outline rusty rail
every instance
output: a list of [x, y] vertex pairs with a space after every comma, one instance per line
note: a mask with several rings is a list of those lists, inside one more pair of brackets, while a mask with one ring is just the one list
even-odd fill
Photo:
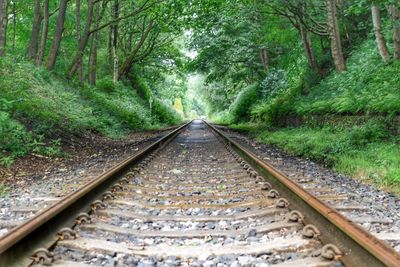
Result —
[[100, 195], [106, 191], [133, 165], [144, 158], [144, 157], [157, 148], [162, 147], [169, 143], [184, 128], [192, 122], [190, 121], [179, 127], [171, 132], [123, 161], [96, 178], [81, 187], [50, 207], [19, 226], [11, 230], [10, 232], [0, 239], [0, 266], [25, 266], [30, 265], [31, 261], [29, 258], [37, 248], [44, 247], [51, 247], [57, 240], [57, 231], [63, 227], [74, 225], [75, 217], [81, 212], [90, 210], [90, 204]]
[[252, 152], [238, 144], [211, 124], [205, 122], [211, 129], [240, 155], [250, 163], [254, 169], [256, 169], [285, 197], [289, 200], [291, 206], [299, 210], [305, 214], [304, 222], [315, 224], [321, 231], [321, 236], [319, 237], [323, 242], [332, 243], [338, 246], [342, 253], [341, 261], [347, 266], [352, 266], [356, 267], [365, 266], [381, 266], [400, 267], [400, 254], [396, 252], [393, 248], [366, 231], [357, 224], [346, 218], [333, 208], [319, 200], [319, 199], [301, 187], [271, 165], [261, 160]]

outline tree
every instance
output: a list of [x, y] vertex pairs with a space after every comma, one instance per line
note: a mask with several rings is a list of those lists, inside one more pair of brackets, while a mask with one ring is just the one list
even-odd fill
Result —
[[331, 49], [332, 55], [336, 69], [339, 73], [345, 70], [345, 62], [343, 54], [340, 35], [338, 22], [337, 15], [336, 0], [326, 0], [327, 18], [327, 23], [330, 41], [331, 41]]
[[299, 23], [299, 28], [302, 41], [305, 53], [309, 67], [315, 71], [316, 73], [320, 73], [321, 71], [316, 60], [315, 54], [312, 43], [311, 34], [309, 30], [303, 25]]
[[[88, 0], [88, 14], [86, 18], [86, 23], [84, 33], [79, 43], [77, 51], [67, 74], [67, 78], [72, 78], [75, 74], [79, 67], [79, 63], [82, 59], [85, 50], [88, 44], [89, 39], [91, 35], [98, 32], [107, 27], [114, 25], [120, 21], [132, 18], [147, 10], [157, 3], [156, 1], [146, 0], [137, 8], [127, 14], [123, 16], [118, 16], [117, 18], [113, 18], [107, 22], [101, 25], [98, 25], [91, 29], [94, 5], [101, 0]], [[104, 0], [103, 2], [103, 6], [107, 5], [108, 1]]]
[[381, 24], [381, 19], [379, 6], [375, 4], [374, 3], [371, 7], [372, 18], [374, 31], [375, 36], [378, 49], [383, 61], [386, 63], [389, 61], [390, 57], [386, 43], [386, 41], [382, 33]]
[[47, 69], [52, 71], [55, 67], [56, 59], [57, 61], [58, 52], [62, 38], [62, 36], [64, 29], [64, 25], [66, 12], [67, 8], [68, 0], [60, 0], [60, 1], [57, 20], [56, 27], [52, 44], [48, 55], [47, 62]]
[[6, 44], [7, 31], [8, 17], [8, 1], [6, 0], [0, 0], [0, 56], [4, 56], [5, 52]]
[[[80, 0], [76, 0], [76, 28], [77, 42], [78, 48], [82, 39], [81, 28], [81, 2]], [[79, 67], [78, 65], [79, 80], [82, 84], [84, 79], [83, 74], [84, 76], [83, 69], [83, 63], [81, 58], [78, 63]]]
[[[100, 32], [96, 32], [92, 34], [90, 51], [89, 56], [88, 77], [88, 81], [90, 85], [96, 85], [96, 81], [97, 61], [97, 38]], [[100, 8], [96, 5], [94, 18], [95, 22], [95, 27], [98, 27], [100, 19]]]
[[144, 45], [148, 37], [150, 32], [153, 28], [155, 25], [155, 20], [153, 19], [148, 22], [146, 16], [143, 20], [141, 29], [140, 38], [139, 40], [130, 53], [126, 59], [120, 67], [119, 71], [118, 71], [120, 76], [127, 76], [129, 73], [135, 61], [140, 50]]
[[279, 15], [285, 18], [297, 29], [300, 34], [301, 39], [303, 44], [305, 54], [309, 67], [315, 71], [316, 73], [320, 73], [321, 71], [316, 60], [315, 53], [313, 48], [311, 35], [313, 31], [314, 32], [322, 36], [327, 36], [327, 29], [322, 23], [318, 23], [316, 20], [311, 18], [312, 16], [309, 12], [315, 8], [314, 3], [309, 1], [291, 1], [276, 0], [274, 1], [268, 1], [267, 4], [272, 10], [274, 14]]
[[46, 46], [48, 32], [49, 24], [49, 15], [50, 17], [49, 10], [49, 0], [44, 0], [44, 6], [43, 4], [44, 13], [43, 20], [42, 31], [41, 35], [40, 44], [36, 55], [36, 59], [35, 62], [37, 66], [40, 66], [42, 63]]
[[113, 60], [113, 80], [115, 84], [118, 80], [119, 78], [118, 67], [119, 69], [118, 49], [118, 27], [119, 7], [119, 0], [114, 0], [113, 13], [113, 19], [118, 22], [115, 22], [111, 27], [111, 41]]
[[260, 58], [262, 63], [265, 70], [268, 71], [269, 69], [269, 61], [267, 48], [261, 48], [260, 51]]
[[[82, 58], [84, 54], [85, 49], [87, 46], [89, 40], [91, 27], [93, 18], [93, 13], [95, 2], [95, 0], [88, 0], [88, 11], [87, 13], [85, 26], [83, 36], [79, 36], [82, 38], [79, 38], [78, 45], [74, 58], [69, 69], [69, 73], [67, 75], [68, 78], [72, 78], [72, 77], [76, 72], [79, 68], [82, 63]], [[80, 17], [79, 20], [80, 22]]]
[[399, 9], [396, 5], [392, 4], [386, 6], [391, 17], [392, 23], [393, 48], [394, 52], [394, 59], [399, 60], [400, 60], [400, 13]]
[[38, 51], [39, 41], [40, 27], [42, 19], [41, 0], [35, 0], [34, 3], [34, 14], [32, 24], [31, 38], [30, 41], [28, 48], [28, 57], [33, 60], [35, 59]]

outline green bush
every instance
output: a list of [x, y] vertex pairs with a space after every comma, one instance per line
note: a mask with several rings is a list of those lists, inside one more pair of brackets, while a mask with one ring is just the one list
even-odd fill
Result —
[[[262, 102], [254, 106], [251, 113], [253, 119], [276, 126], [280, 126], [285, 117], [293, 115], [302, 116], [307, 116], [311, 114], [366, 114], [371, 113], [394, 114], [400, 111], [400, 75], [400, 62], [394, 61], [389, 64], [384, 64], [376, 51], [376, 45], [372, 39], [369, 39], [354, 49], [347, 61], [347, 69], [342, 73], [332, 72], [323, 79], [311, 70], [302, 62], [297, 63], [298, 67], [288, 67], [286, 82], [271, 98], [267, 98]], [[271, 80], [275, 81], [272, 76]]]
[[220, 124], [229, 124], [233, 123], [233, 118], [229, 110], [225, 110], [215, 113], [214, 112], [210, 118], [213, 122]]
[[299, 96], [295, 103], [295, 113], [303, 115], [309, 114], [336, 113], [392, 113], [400, 111], [400, 78], [398, 74], [400, 71], [400, 62], [393, 62], [388, 65], [384, 64], [379, 56], [376, 49], [376, 45], [373, 40], [368, 39], [354, 51], [347, 61], [347, 67], [346, 71], [340, 74], [333, 72], [324, 79], [317, 85], [312, 88], [308, 96]]
[[110, 78], [105, 77], [97, 81], [96, 86], [96, 88], [104, 92], [109, 93], [113, 92], [114, 91], [116, 87], [112, 79]]
[[259, 99], [259, 85], [257, 84], [252, 84], [243, 89], [237, 96], [233, 103], [231, 105], [229, 109], [229, 111], [232, 117], [232, 123], [236, 123], [242, 120], [248, 119], [250, 118], [250, 114], [251, 108]]
[[279, 70], [272, 69], [261, 83], [260, 85], [261, 91], [260, 89], [263, 99], [269, 99], [273, 98], [287, 88], [288, 84], [287, 85], [286, 72], [283, 70]]
[[154, 98], [152, 115], [150, 113], [148, 99], [142, 99], [136, 90], [119, 82], [115, 84], [107, 77], [100, 80], [97, 87], [83, 86], [79, 87], [55, 77], [46, 70], [25, 62], [15, 63], [6, 57], [0, 59], [0, 86], [2, 93], [0, 99], [0, 165], [10, 165], [15, 157], [23, 156], [27, 153], [36, 153], [49, 156], [61, 153], [59, 136], [64, 137], [71, 134], [80, 136], [86, 132], [97, 132], [112, 137], [121, 137], [133, 130], [149, 129], [161, 124], [175, 124], [181, 120], [180, 116], [170, 107], [159, 100]]
[[325, 126], [321, 128], [311, 128], [306, 126], [297, 128], [284, 128], [277, 131], [272, 135], [268, 133], [262, 135], [261, 139], [266, 142], [278, 145], [295, 154], [300, 156], [304, 156], [316, 160], [323, 161], [327, 164], [331, 164], [338, 159], [342, 154], [361, 149], [371, 143], [381, 142], [389, 139], [390, 135], [385, 129], [383, 122], [378, 122], [370, 121], [363, 125], [357, 125], [347, 128], [337, 128], [330, 126]]
[[0, 149], [3, 153], [8, 152], [15, 156], [20, 156], [24, 155], [27, 151], [28, 147], [26, 146], [32, 141], [32, 136], [29, 134], [24, 126], [18, 122], [10, 118], [9, 113], [2, 111], [0, 111]]
[[146, 106], [150, 107], [150, 101], [152, 106], [152, 118], [156, 124], [175, 124], [179, 123], [182, 119], [180, 115], [174, 110], [172, 106], [165, 103], [161, 100], [155, 97], [147, 83], [143, 79], [137, 78], [133, 81], [135, 82], [134, 87], [143, 98], [146, 102]]
[[322, 162], [332, 167], [340, 172], [351, 175], [359, 179], [371, 181], [383, 186], [391, 186], [391, 189], [400, 193], [400, 187], [398, 183], [400, 180], [400, 147], [395, 138], [387, 132], [381, 122], [370, 121], [363, 125], [341, 128], [330, 127], [326, 126], [321, 128], [300, 127], [296, 128], [282, 128], [274, 130], [265, 130], [257, 137], [263, 142], [278, 146], [286, 151], [296, 155], [306, 157], [316, 161]]
[[51, 140], [46, 142], [43, 135], [38, 135], [28, 131], [21, 123], [10, 118], [10, 115], [6, 112], [0, 110], [0, 164], [6, 166], [10, 166], [16, 157], [21, 157], [31, 152], [48, 156], [61, 155], [61, 147], [60, 140]]

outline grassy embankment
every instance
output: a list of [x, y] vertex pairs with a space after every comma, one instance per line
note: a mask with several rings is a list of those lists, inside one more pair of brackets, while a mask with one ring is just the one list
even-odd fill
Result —
[[7, 58], [1, 58], [0, 65], [0, 165], [10, 166], [15, 158], [23, 156], [29, 153], [34, 153], [49, 156], [62, 154], [60, 143], [63, 137], [76, 136], [91, 132], [114, 138], [121, 138], [131, 131], [154, 129], [164, 125], [176, 124], [181, 120], [180, 116], [169, 106], [157, 99], [154, 100], [151, 115], [147, 98], [151, 96], [151, 92], [145, 83], [140, 82], [140, 88], [132, 88], [121, 83], [114, 85], [110, 80], [104, 79], [99, 81], [97, 87], [81, 86], [61, 79], [44, 69], [38, 68], [29, 63], [19, 63]]
[[[233, 128], [249, 132], [257, 137], [260, 141], [277, 146], [290, 153], [324, 163], [338, 171], [364, 181], [374, 183], [400, 194], [400, 120], [396, 119], [400, 110], [400, 62], [392, 62], [387, 65], [383, 64], [376, 50], [376, 46], [372, 40], [368, 40], [353, 51], [347, 62], [347, 70], [341, 74], [333, 72], [304, 92], [304, 73], [298, 72], [297, 79], [292, 79], [289, 72], [287, 87], [275, 97], [266, 101], [256, 102], [246, 111], [241, 111], [240, 115], [250, 113], [251, 123], [242, 123], [240, 118], [231, 117], [227, 120]], [[304, 122], [300, 125], [282, 125], [283, 121], [288, 122], [292, 118], [297, 118]], [[234, 111], [238, 113], [237, 108], [241, 101], [235, 101]]]

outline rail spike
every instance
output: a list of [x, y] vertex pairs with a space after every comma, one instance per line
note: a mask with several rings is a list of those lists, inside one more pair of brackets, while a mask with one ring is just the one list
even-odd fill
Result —
[[287, 216], [287, 221], [292, 222], [297, 222], [302, 223], [304, 219], [304, 215], [299, 211], [297, 210], [292, 210]]
[[321, 250], [321, 257], [327, 260], [332, 260], [330, 261], [337, 260], [342, 256], [342, 254], [340, 250], [338, 247], [332, 244], [326, 244]]
[[123, 179], [122, 177], [119, 181], [120, 184], [129, 184], [129, 180], [125, 177]]
[[317, 238], [321, 233], [318, 228], [315, 225], [309, 224], [303, 228], [302, 233], [303, 237], [311, 239], [313, 238]]
[[48, 266], [52, 265], [52, 264], [54, 261], [54, 254], [51, 252], [46, 248], [40, 248], [36, 250], [30, 258], [33, 260], [35, 264], [38, 264]]
[[75, 231], [68, 227], [64, 227], [66, 228], [62, 228], [58, 233], [59, 240], [72, 240], [76, 239], [78, 235], [77, 234]]
[[94, 212], [99, 209], [105, 209], [107, 206], [104, 202], [100, 200], [98, 200], [94, 201], [91, 205], [92, 211]]
[[279, 197], [279, 193], [275, 190], [273, 189], [271, 190], [272, 187], [270, 183], [266, 182], [261, 182], [257, 184], [261, 185], [261, 190], [268, 191], [273, 191], [268, 194], [268, 197], [271, 198]]
[[113, 186], [112, 187], [111, 191], [114, 193], [118, 191], [122, 191], [124, 190], [124, 186], [120, 183], [118, 183]]
[[276, 204], [275, 204], [277, 208], [283, 208], [281, 209], [288, 207], [290, 203], [289, 202], [287, 199], [283, 198], [279, 198], [276, 202]]
[[278, 191], [274, 189], [271, 189], [268, 193], [267, 197], [270, 198], [275, 199], [273, 198], [278, 198], [280, 196]]
[[85, 213], [80, 213], [76, 218], [75, 220], [76, 224], [81, 225], [79, 224], [90, 223], [92, 222], [92, 220], [89, 214]]
[[136, 174], [140, 173], [140, 171], [141, 169], [137, 167], [134, 167], [133, 169], [133, 173]]
[[256, 175], [256, 182], [264, 182], [265, 180], [263, 177], [258, 175], [257, 177]]
[[125, 177], [129, 178], [133, 178], [135, 174], [133, 171], [128, 171], [130, 172], [126, 173]]
[[252, 178], [256, 178], [258, 175], [259, 174], [255, 171], [253, 169], [250, 173], [250, 177]]
[[102, 200], [105, 201], [115, 199], [115, 196], [112, 192], [108, 191], [106, 192], [102, 195]]

